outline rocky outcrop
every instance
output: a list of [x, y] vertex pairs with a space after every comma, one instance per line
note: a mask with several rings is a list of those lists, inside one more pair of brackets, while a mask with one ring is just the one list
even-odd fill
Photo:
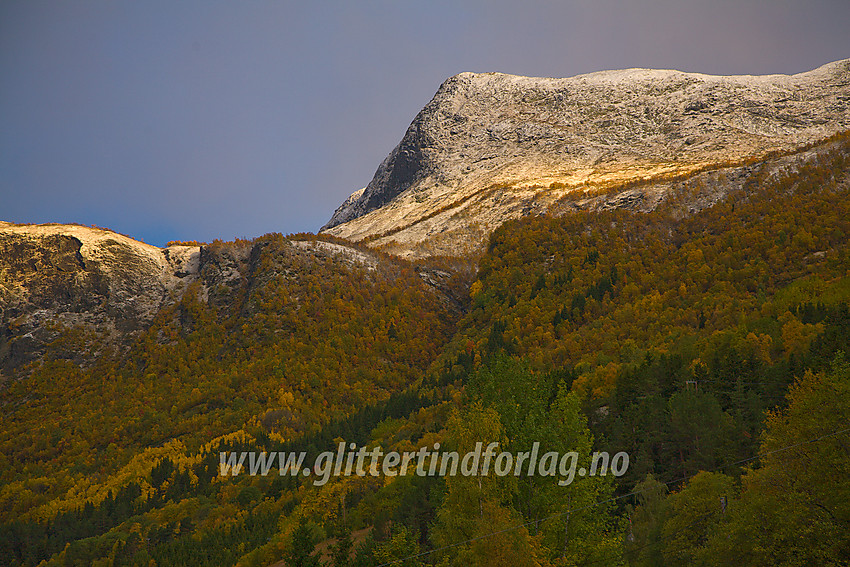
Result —
[[[447, 80], [412, 123], [400, 143], [381, 164], [369, 185], [340, 206], [323, 230], [337, 236], [365, 242], [403, 256], [420, 257], [437, 254], [460, 254], [477, 249], [490, 231], [509, 218], [544, 212], [565, 198], [576, 202], [588, 199], [651, 208], [664, 200], [666, 182], [717, 169], [750, 166], [775, 153], [791, 153], [850, 127], [850, 60], [843, 60], [798, 75], [742, 76], [724, 77], [674, 71], [638, 69], [601, 72], [564, 79], [532, 78], [493, 73], [463, 73]], [[636, 185], [629, 194], [618, 195], [624, 185]]]
[[335, 211], [331, 219], [321, 230], [331, 227], [356, 218], [358, 209], [355, 205], [366, 190], [366, 188], [362, 188], [352, 193]]
[[[156, 314], [164, 305], [179, 299], [188, 284], [197, 279], [200, 263], [200, 246], [176, 246], [160, 249], [107, 230], [74, 225], [18, 225], [0, 222], [0, 372], [8, 376], [13, 369], [43, 356], [46, 350], [65, 330], [74, 328], [96, 334], [101, 339], [96, 343], [101, 347], [118, 344], [148, 326]], [[83, 363], [85, 358], [92, 359], [95, 353], [61, 352], [61, 345], [54, 345], [54, 354]]]

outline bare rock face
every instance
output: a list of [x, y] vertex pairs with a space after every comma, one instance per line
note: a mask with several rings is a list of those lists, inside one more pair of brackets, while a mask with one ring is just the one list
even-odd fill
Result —
[[[115, 344], [147, 327], [162, 306], [179, 299], [188, 284], [197, 279], [200, 261], [200, 246], [176, 246], [160, 249], [107, 230], [73, 225], [18, 225], [0, 222], [0, 382], [15, 368], [41, 357], [64, 330], [75, 328], [96, 334], [102, 339], [98, 344], [105, 345]], [[54, 354], [80, 362], [94, 358], [95, 353], [61, 352], [61, 346], [52, 345]]]
[[335, 211], [330, 222], [323, 226], [322, 230], [331, 226], [334, 226], [355, 218], [355, 212], [357, 209], [355, 205], [367, 188], [363, 188], [352, 193]]
[[462, 73], [447, 80], [413, 121], [399, 145], [386, 158], [367, 187], [344, 202], [322, 230], [340, 237], [367, 242], [403, 256], [420, 257], [436, 254], [462, 254], [476, 249], [493, 229], [509, 218], [544, 212], [557, 202], [600, 199], [625, 205], [641, 202], [651, 207], [664, 200], [664, 190], [649, 195], [639, 188], [621, 197], [614, 195], [625, 185], [687, 177], [710, 169], [747, 166], [778, 152], [791, 153], [850, 127], [850, 60], [842, 60], [799, 75], [741, 76], [714, 76], [674, 71], [638, 69], [601, 72], [564, 79], [533, 78], [493, 73]]

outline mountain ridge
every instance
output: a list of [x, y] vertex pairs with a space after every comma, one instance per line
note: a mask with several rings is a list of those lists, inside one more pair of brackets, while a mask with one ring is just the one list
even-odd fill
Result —
[[775, 152], [791, 152], [850, 128], [850, 60], [840, 60], [797, 75], [716, 76], [667, 70], [634, 69], [598, 72], [564, 79], [534, 78], [494, 73], [461, 73], [446, 80], [429, 103], [417, 114], [401, 141], [384, 160], [363, 192], [355, 192], [341, 205], [321, 231], [356, 241], [360, 240], [399, 255], [415, 258], [438, 254], [460, 254], [479, 249], [489, 233], [506, 219], [539, 212], [568, 195], [604, 192], [619, 185], [693, 174], [711, 167], [757, 161]]
[[[71, 360], [84, 367], [103, 354], [104, 349], [115, 348], [120, 352], [149, 327], [158, 314], [178, 303], [196, 283], [199, 301], [225, 308], [253, 281], [256, 261], [270, 235], [250, 241], [218, 242], [202, 245], [175, 244], [160, 248], [107, 229], [76, 224], [20, 224], [0, 221], [0, 385], [24, 371], [29, 363], [43, 359], [49, 352], [53, 357]], [[318, 265], [329, 261], [344, 264], [348, 270], [374, 272], [386, 263], [380, 254], [327, 237], [293, 237], [284, 239], [288, 253]], [[72, 331], [97, 334], [100, 347], [97, 352], [82, 352], [65, 346], [60, 339]], [[453, 297], [427, 278], [433, 270], [422, 268], [420, 277], [446, 301], [455, 302]]]

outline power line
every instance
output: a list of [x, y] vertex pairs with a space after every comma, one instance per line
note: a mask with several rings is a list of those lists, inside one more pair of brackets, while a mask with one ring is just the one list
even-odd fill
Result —
[[[637, 490], [629, 493], [613, 497], [585, 506], [556, 513], [541, 519], [536, 519], [472, 538], [426, 551], [379, 565], [378, 567], [385, 567], [421, 557], [505, 533], [535, 524], [545, 522], [568, 514], [582, 511], [629, 497], [641, 494], [644, 490]], [[828, 438], [845, 433], [850, 431], [850, 427], [822, 435], [822, 436], [772, 450], [730, 463], [718, 466], [703, 472], [712, 472], [739, 465], [802, 446], [815, 443]], [[700, 473], [696, 473], [678, 479], [662, 483], [666, 486], [676, 483], [687, 481]], [[599, 560], [595, 560], [584, 564], [591, 564]]]
[[[689, 523], [682, 529], [689, 529], [696, 525], [697, 523], [707, 519], [715, 514], [715, 512], [710, 512], [699, 516]], [[631, 549], [632, 552], [640, 551], [658, 544], [665, 540], [665, 538], [661, 538], [658, 540], [649, 542], [641, 546]], [[596, 563], [607, 562], [613, 558], [609, 556], [583, 562], [582, 565], [591, 565]], [[679, 548], [678, 551], [685, 548]]]

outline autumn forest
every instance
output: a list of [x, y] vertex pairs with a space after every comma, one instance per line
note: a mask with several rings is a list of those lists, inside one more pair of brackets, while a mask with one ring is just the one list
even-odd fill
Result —
[[[832, 149], [793, 169], [756, 176], [715, 204], [690, 216], [676, 204], [703, 189], [683, 180], [669, 200], [650, 213], [608, 210], [529, 216], [502, 224], [478, 257], [407, 261], [359, 244], [344, 242], [375, 259], [373, 266], [307, 254], [292, 242], [343, 242], [328, 236], [269, 234], [254, 240], [205, 244], [209, 255], [244, 246], [252, 249], [250, 274], [204, 292], [196, 282], [124, 350], [102, 345], [100, 336], [82, 328], [66, 329], [47, 353], [0, 390], [0, 563], [11, 565], [241, 565], [440, 565], [571, 566], [594, 565], [847, 565], [850, 543], [850, 137], [831, 139]], [[463, 452], [495, 440], [510, 453], [529, 451], [535, 442], [552, 451], [577, 451], [585, 467], [594, 451], [630, 454], [627, 474], [577, 478], [565, 487], [544, 476], [335, 476], [321, 487], [300, 475], [219, 475], [220, 451], [306, 451], [309, 460], [342, 442], [403, 452], [435, 445]], [[93, 365], [78, 365], [63, 352], [96, 352]], [[439, 286], [422, 274], [440, 274]]]

